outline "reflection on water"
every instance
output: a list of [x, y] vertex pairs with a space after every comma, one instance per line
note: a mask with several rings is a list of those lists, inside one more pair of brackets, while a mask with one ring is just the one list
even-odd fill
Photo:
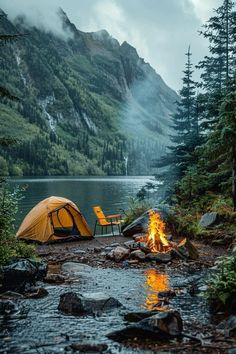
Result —
[[169, 279], [167, 274], [160, 273], [155, 269], [153, 268], [149, 268], [144, 271], [145, 276], [145, 280], [144, 287], [146, 291], [147, 295], [144, 302], [142, 306], [143, 307], [150, 310], [159, 309], [160, 311], [160, 306], [158, 306], [159, 299], [158, 298], [158, 292], [161, 291], [169, 290]]

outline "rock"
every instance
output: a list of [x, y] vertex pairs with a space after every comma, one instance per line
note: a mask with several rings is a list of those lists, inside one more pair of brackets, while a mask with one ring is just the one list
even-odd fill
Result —
[[128, 321], [129, 322], [138, 322], [142, 320], [152, 316], [158, 313], [158, 311], [152, 310], [148, 311], [146, 311], [132, 312], [126, 313], [124, 316], [124, 320]]
[[100, 253], [101, 252], [101, 248], [99, 247], [94, 247], [93, 252], [96, 253]]
[[149, 253], [146, 255], [146, 259], [150, 260], [155, 261], [158, 263], [167, 263], [171, 261], [172, 257], [171, 252], [165, 252], [167, 253], [161, 252], [157, 252], [159, 253]]
[[166, 311], [155, 314], [155, 315], [142, 320], [136, 324], [129, 326], [125, 328], [111, 333], [106, 336], [111, 339], [116, 341], [121, 342], [125, 340], [131, 340], [137, 338], [143, 341], [148, 340], [158, 340], [169, 339], [180, 336], [182, 332], [183, 327], [182, 320], [178, 311]]
[[217, 329], [223, 329], [226, 336], [227, 337], [236, 337], [236, 317], [235, 315], [231, 315], [225, 320], [221, 322], [217, 325]]
[[181, 258], [186, 258], [195, 260], [198, 259], [199, 255], [198, 251], [194, 245], [186, 238], [177, 244], [176, 248], [173, 249], [173, 253], [175, 253]]
[[45, 289], [41, 287], [37, 288], [32, 288], [28, 290], [25, 294], [25, 295], [27, 298], [36, 299], [46, 297], [48, 295], [48, 291]]
[[0, 298], [3, 299], [22, 299], [25, 297], [21, 294], [16, 292], [11, 291], [7, 291], [5, 292], [0, 294]]
[[0, 300], [0, 315], [2, 316], [9, 315], [18, 311], [18, 307], [17, 306], [13, 301], [9, 300]]
[[102, 293], [81, 294], [73, 292], [69, 292], [61, 295], [59, 304], [58, 309], [63, 312], [70, 315], [80, 315], [91, 314], [108, 310], [122, 306], [120, 302], [114, 298]]
[[145, 260], [146, 256], [144, 252], [140, 250], [134, 250], [136, 251], [132, 251], [129, 256], [131, 260], [132, 259], [137, 259], [143, 261], [141, 260]]
[[60, 274], [56, 274], [50, 273], [52, 274], [47, 274], [47, 275], [44, 279], [43, 281], [46, 283], [55, 284], [61, 284], [65, 282], [67, 278], [64, 276]]
[[71, 350], [76, 351], [82, 353], [102, 353], [107, 350], [108, 346], [106, 344], [102, 343], [97, 344], [93, 344], [85, 343], [87, 344], [76, 342], [74, 343], [73, 343], [67, 348], [69, 349], [73, 349]]
[[152, 210], [159, 213], [164, 220], [165, 217], [164, 212], [155, 208], [153, 208], [147, 211], [138, 218], [133, 221], [132, 223], [125, 227], [122, 231], [124, 236], [127, 237], [131, 237], [136, 234], [141, 233], [147, 233], [148, 226], [149, 214], [150, 210]]
[[43, 262], [38, 262], [27, 259], [21, 259], [13, 261], [7, 265], [0, 268], [1, 279], [2, 285], [3, 290], [24, 291], [26, 284], [34, 284], [38, 280], [42, 280], [46, 276], [47, 270], [47, 264]]
[[176, 292], [173, 290], [168, 290], [164, 291], [159, 291], [158, 293], [158, 297], [159, 299], [166, 298], [172, 298], [176, 296]]
[[120, 246], [120, 243], [116, 242], [109, 245], [111, 246], [109, 247], [114, 248]]
[[111, 251], [107, 255], [108, 258], [115, 261], [115, 262], [119, 262], [123, 260], [129, 256], [130, 251], [126, 248], [119, 246], [117, 247]]
[[89, 275], [89, 274], [93, 269], [92, 267], [82, 263], [74, 262], [64, 262], [61, 268], [62, 272], [66, 273], [73, 276], [85, 275]]
[[131, 250], [135, 250], [139, 249], [139, 244], [137, 242], [133, 241], [128, 241], [124, 243], [124, 246]]
[[199, 222], [199, 225], [203, 227], [207, 227], [211, 226], [215, 224], [219, 221], [219, 214], [216, 212], [212, 212], [208, 213], [205, 213], [201, 218]]

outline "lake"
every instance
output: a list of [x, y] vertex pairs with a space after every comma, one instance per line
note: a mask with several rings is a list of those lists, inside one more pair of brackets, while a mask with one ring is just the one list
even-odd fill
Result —
[[153, 179], [153, 177], [146, 176], [148, 177], [58, 177], [26, 178], [12, 178], [9, 181], [12, 186], [28, 186], [24, 194], [24, 199], [20, 201], [19, 211], [17, 217], [17, 224], [18, 226], [30, 209], [40, 201], [50, 196], [58, 196], [65, 197], [71, 200], [77, 205], [92, 229], [95, 222], [95, 217], [92, 210], [92, 205], [101, 205], [105, 213], [113, 214], [127, 208], [128, 204], [129, 198], [134, 196], [145, 183]]

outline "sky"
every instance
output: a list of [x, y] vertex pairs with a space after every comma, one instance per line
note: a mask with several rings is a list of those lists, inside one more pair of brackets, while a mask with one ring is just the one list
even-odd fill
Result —
[[[0, 0], [0, 6], [8, 15], [11, 19], [20, 14], [25, 14], [28, 18], [30, 23], [62, 36], [62, 30], [60, 22], [56, 14], [58, 8], [61, 7], [67, 14], [70, 20], [82, 31], [92, 32], [105, 29], [121, 43], [126, 41], [135, 47], [139, 55], [152, 65], [170, 87], [177, 91], [181, 88], [182, 71], [186, 60], [185, 54], [190, 44], [191, 46], [193, 64], [197, 64], [207, 53], [207, 41], [200, 37], [198, 33], [202, 26], [213, 14], [213, 9], [221, 5], [224, 0]], [[195, 72], [195, 79], [199, 76], [199, 72]]]

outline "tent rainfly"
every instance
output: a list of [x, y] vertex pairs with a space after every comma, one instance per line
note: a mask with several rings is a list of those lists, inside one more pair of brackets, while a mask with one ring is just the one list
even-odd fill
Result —
[[18, 239], [21, 239], [37, 241], [43, 243], [53, 240], [65, 239], [75, 235], [82, 239], [90, 238], [92, 237], [92, 233], [85, 219], [76, 205], [71, 201], [65, 198], [53, 196], [45, 199], [40, 202], [26, 215], [16, 235]]

